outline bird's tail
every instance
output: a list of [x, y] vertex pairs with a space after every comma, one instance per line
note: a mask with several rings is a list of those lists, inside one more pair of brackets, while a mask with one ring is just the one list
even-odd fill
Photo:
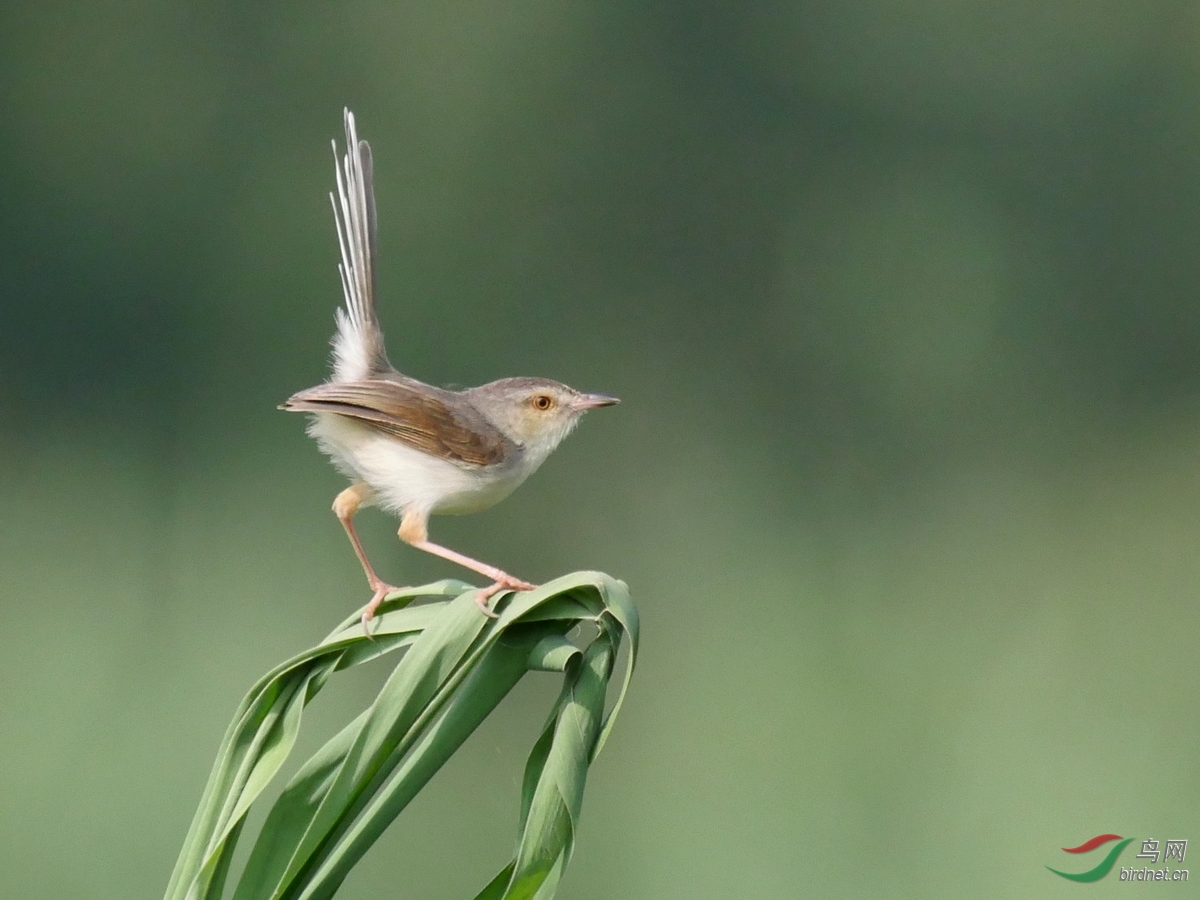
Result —
[[354, 114], [345, 108], [346, 153], [339, 163], [336, 140], [333, 144], [338, 192], [331, 195], [341, 254], [339, 269], [345, 298], [345, 308], [336, 311], [337, 331], [333, 339], [333, 377], [335, 381], [358, 381], [391, 369], [384, 347], [383, 334], [378, 321], [375, 303], [376, 281], [376, 212], [373, 188], [372, 155], [367, 141], [358, 141]]

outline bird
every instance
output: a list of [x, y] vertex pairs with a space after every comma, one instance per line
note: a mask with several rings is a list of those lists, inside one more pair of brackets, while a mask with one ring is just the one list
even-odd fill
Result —
[[548, 378], [510, 377], [460, 391], [433, 386], [401, 373], [389, 361], [377, 312], [377, 221], [373, 182], [373, 160], [369, 143], [359, 140], [354, 114], [347, 108], [343, 110], [346, 150], [339, 163], [337, 141], [333, 141], [337, 194], [330, 193], [341, 258], [339, 269], [345, 306], [336, 309], [330, 377], [326, 382], [291, 395], [279, 409], [310, 414], [307, 432], [351, 484], [336, 496], [332, 509], [347, 534], [373, 593], [360, 618], [367, 635], [378, 607], [389, 594], [401, 590], [379, 578], [357, 534], [353, 518], [362, 507], [376, 506], [400, 519], [398, 537], [402, 542], [484, 575], [492, 583], [474, 596], [481, 612], [495, 618], [489, 600], [504, 590], [528, 591], [535, 585], [429, 540], [429, 519], [432, 514], [467, 514], [482, 511], [503, 500], [536, 471], [589, 410], [615, 405], [619, 399], [605, 394], [585, 393]]

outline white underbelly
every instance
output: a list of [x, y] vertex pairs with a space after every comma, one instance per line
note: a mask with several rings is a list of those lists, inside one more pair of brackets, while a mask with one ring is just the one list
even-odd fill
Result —
[[486, 509], [508, 496], [529, 474], [519, 466], [481, 468], [464, 466], [425, 453], [373, 429], [333, 413], [316, 413], [308, 430], [323, 451], [330, 455], [337, 468], [349, 477], [365, 482], [373, 491], [375, 504], [397, 516], [415, 508], [432, 513], [463, 514]]

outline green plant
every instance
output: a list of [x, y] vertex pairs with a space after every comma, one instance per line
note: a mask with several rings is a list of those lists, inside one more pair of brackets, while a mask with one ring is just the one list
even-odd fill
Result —
[[[299, 732], [303, 709], [334, 673], [402, 649], [400, 660], [372, 704], [300, 767], [268, 813], [232, 895], [235, 900], [311, 900], [332, 897], [352, 867], [392, 821], [528, 670], [563, 672], [563, 688], [527, 761], [522, 789], [517, 848], [512, 861], [478, 894], [476, 900], [552, 897], [571, 854], [588, 766], [600, 751], [625, 696], [636, 658], [639, 619], [624, 584], [598, 572], [583, 572], [561, 577], [531, 592], [505, 595], [495, 620], [479, 615], [471, 586], [452, 580], [399, 592], [384, 602], [372, 639], [365, 638], [357, 614], [345, 620], [317, 646], [290, 659], [263, 677], [244, 698], [225, 736], [166, 893], [165, 900], [218, 900], [224, 895], [232, 857], [250, 807], [287, 759]], [[610, 711], [604, 715], [607, 687], [625, 635], [631, 640], [621, 685]], [[409, 605], [416, 598], [435, 598], [431, 602]]]

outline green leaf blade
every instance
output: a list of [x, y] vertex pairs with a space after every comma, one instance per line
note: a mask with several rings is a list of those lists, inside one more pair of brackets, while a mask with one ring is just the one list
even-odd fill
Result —
[[[267, 814], [231, 900], [329, 900], [361, 857], [528, 670], [563, 673], [563, 687], [529, 755], [523, 779], [515, 856], [477, 896], [477, 900], [552, 898], [573, 851], [589, 766], [607, 737], [625, 698], [637, 657], [639, 620], [625, 584], [593, 571], [560, 577], [536, 590], [499, 595], [495, 620], [480, 616], [471, 586], [453, 580], [395, 593], [382, 604], [374, 635], [365, 636], [357, 614], [342, 621], [322, 642], [275, 667], [250, 689], [225, 735], [168, 887], [165, 900], [221, 900], [247, 812], [282, 768], [295, 746], [306, 706], [335, 673], [396, 652], [400, 660], [369, 708], [359, 714], [298, 769]], [[629, 647], [616, 702], [605, 716], [608, 683], [627, 637]]]

